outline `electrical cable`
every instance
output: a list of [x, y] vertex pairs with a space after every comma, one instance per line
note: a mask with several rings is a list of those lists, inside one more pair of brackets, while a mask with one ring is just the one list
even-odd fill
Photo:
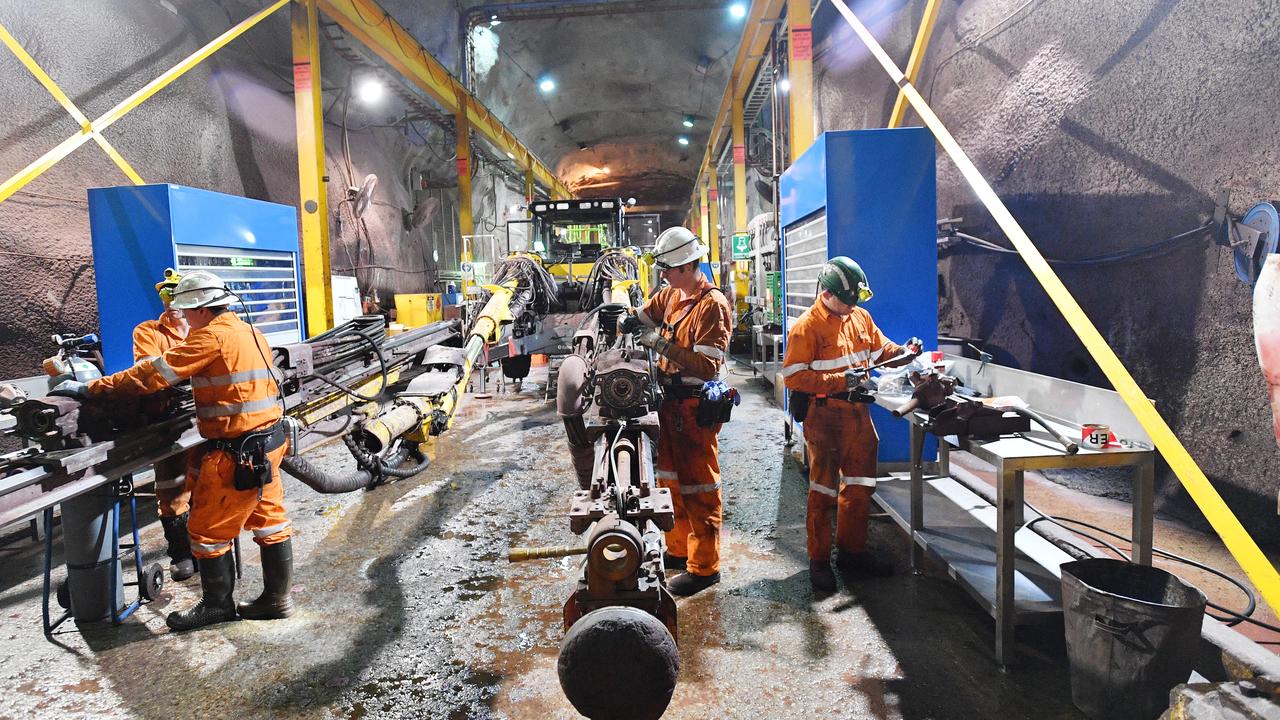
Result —
[[388, 365], [380, 347], [374, 340], [358, 330], [351, 330], [350, 332], [366, 342], [373, 350], [379, 361], [381, 378], [382, 382], [378, 392], [371, 396], [365, 396], [346, 387], [327, 377], [317, 374], [306, 375], [303, 379], [315, 379], [331, 386], [352, 397], [365, 402], [377, 402], [380, 396], [387, 388], [389, 384], [388, 375]]
[[[1239, 589], [1245, 594], [1248, 604], [1243, 613], [1208, 601], [1207, 606], [1231, 616], [1232, 619], [1222, 618], [1206, 612], [1205, 613], [1231, 627], [1245, 621], [1280, 634], [1280, 627], [1251, 617], [1257, 606], [1256, 596], [1252, 590], [1240, 581], [1220, 570], [1191, 559], [1153, 546], [1152, 551], [1155, 555], [1208, 572], [1222, 578]], [[1087, 522], [1063, 516], [1055, 516], [1044, 513], [1027, 501], [1026, 505], [1040, 516], [1027, 523], [1026, 527], [1030, 528], [1037, 522], [1046, 521], [1100, 544], [1128, 562], [1132, 562], [1131, 556], [1105, 540], [1063, 524], [1068, 523], [1085, 527], [1132, 544], [1131, 538]]]
[[[1045, 258], [1050, 265], [1065, 266], [1083, 266], [1098, 265], [1140, 259], [1149, 259], [1172, 250], [1183, 242], [1213, 228], [1215, 223], [1209, 220], [1199, 227], [1148, 245], [1101, 255], [1075, 259], [1053, 258]], [[938, 243], [940, 249], [949, 249], [948, 240], [958, 240], [962, 243], [981, 250], [1003, 254], [1018, 254], [1017, 250], [1007, 248], [987, 240], [957, 231], [940, 237]]]

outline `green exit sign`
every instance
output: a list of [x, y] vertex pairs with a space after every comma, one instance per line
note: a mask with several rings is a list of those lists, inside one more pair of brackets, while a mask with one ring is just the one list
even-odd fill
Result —
[[749, 234], [744, 233], [740, 234], [736, 234], [732, 236], [732, 252], [734, 260], [745, 259], [749, 259], [751, 252], [751, 238]]

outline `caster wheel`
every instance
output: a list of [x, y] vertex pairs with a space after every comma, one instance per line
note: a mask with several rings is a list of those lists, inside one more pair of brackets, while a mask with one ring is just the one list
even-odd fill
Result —
[[64, 609], [70, 609], [69, 589], [66, 581], [65, 580], [57, 584], [57, 586], [55, 595], [58, 605]]
[[164, 585], [164, 574], [160, 564], [154, 563], [143, 569], [139, 584], [140, 592], [143, 598], [149, 601], [153, 601], [159, 598]]

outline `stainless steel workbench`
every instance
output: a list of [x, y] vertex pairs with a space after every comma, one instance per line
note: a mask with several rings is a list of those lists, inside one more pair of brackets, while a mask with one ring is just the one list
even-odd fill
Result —
[[[1128, 446], [1094, 450], [1082, 447], [1076, 455], [1069, 454], [1034, 422], [1031, 432], [991, 440], [951, 437], [939, 438], [938, 477], [950, 477], [949, 454], [953, 448], [966, 451], [996, 467], [996, 509], [994, 581], [986, 590], [994, 594], [985, 605], [996, 621], [995, 646], [996, 660], [1003, 668], [1015, 661], [1014, 630], [1020, 619], [1015, 592], [1016, 532], [1025, 525], [1023, 496], [1024, 474], [1028, 470], [1128, 467], [1132, 469], [1133, 487], [1132, 533], [1133, 562], [1151, 565], [1153, 520], [1154, 453], [1144, 435], [1125, 439], [1137, 441]], [[912, 569], [919, 572], [930, 543], [925, 512], [925, 461], [923, 454], [927, 414], [919, 410], [902, 418], [911, 424], [911, 451], [909, 529], [912, 540]], [[1081, 423], [1109, 419], [1127, 411], [1122, 404], [1113, 405], [1103, 389], [1088, 388], [1101, 404], [1090, 407], [1095, 415], [1103, 407], [1103, 416], [1081, 419]], [[1019, 373], [1002, 384], [1016, 394], [1019, 383], [1040, 378], [1045, 382], [1085, 388], [1074, 383], [1001, 368], [996, 371], [995, 387], [1001, 387], [999, 373]], [[1080, 424], [1050, 416], [1049, 420], [1061, 434], [1072, 439], [1080, 437]], [[910, 398], [904, 396], [879, 395], [876, 402], [889, 410], [900, 406]], [[970, 582], [969, 591], [980, 594], [985, 590]], [[1053, 408], [1033, 407], [1039, 412], [1052, 414]], [[965, 576], [951, 573], [964, 584]], [[1128, 422], [1120, 422], [1121, 428], [1130, 429]], [[966, 385], [973, 388], [977, 383], [966, 381]], [[963, 369], [972, 372], [974, 368], [966, 365]], [[936, 553], [947, 562], [945, 553]], [[1059, 388], [1069, 392], [1074, 388]]]

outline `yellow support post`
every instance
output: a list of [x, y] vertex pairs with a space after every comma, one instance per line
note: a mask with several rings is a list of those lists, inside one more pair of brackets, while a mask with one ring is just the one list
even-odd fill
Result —
[[788, 65], [790, 124], [790, 156], [792, 163], [812, 144], [814, 137], [812, 91], [813, 37], [810, 16], [811, 8], [810, 0], [787, 0], [787, 21], [789, 34], [788, 51]]
[[[88, 119], [16, 39], [0, 24], [0, 42], [4, 43], [50, 94], [76, 121], [82, 129], [91, 128], [91, 124]], [[144, 180], [113, 146], [99, 132], [93, 132], [92, 137], [95, 142], [135, 185], [145, 184]]]
[[315, 0], [299, 0], [291, 6], [291, 33], [293, 57], [293, 76], [300, 194], [299, 192], [307, 326], [308, 335], [316, 335], [333, 327], [331, 263], [325, 163], [322, 92], [318, 35], [318, 9]]
[[524, 191], [526, 202], [527, 204], [533, 202], [535, 195], [535, 179], [532, 169], [527, 169], [525, 175], [525, 187]]
[[473, 255], [468, 244], [474, 240], [468, 238], [474, 234], [472, 207], [472, 179], [470, 135], [470, 128], [465, 111], [455, 113], [455, 140], [458, 195], [458, 211], [459, 233], [463, 240], [461, 262], [464, 267], [462, 290], [465, 299], [470, 282], [467, 277], [469, 267], [474, 277]]
[[708, 226], [708, 190], [707, 186], [699, 181], [699, 209], [698, 218], [700, 225], [700, 237], [709, 243], [710, 233]]
[[93, 137], [112, 125], [128, 113], [217, 51], [290, 2], [290, 0], [278, 0], [240, 22], [122, 101], [110, 110], [46, 153], [0, 185], [0, 203], [7, 199]]
[[[906, 69], [906, 77], [910, 83], [916, 82], [932, 34], [941, 0], [928, 0]], [[887, 128], [898, 128], [904, 120], [907, 108], [909, 104], [905, 93], [900, 90], [897, 96]]]
[[1002, 230], [1110, 382], [1150, 437], [1170, 467], [1233, 556], [1273, 611], [1280, 612], [1280, 574], [1231, 511], [1207, 477], [1139, 386], [1121, 361], [1006, 206], [921, 95], [843, 0], [831, 0], [833, 4], [912, 105]]
[[734, 173], [734, 234], [747, 232], [747, 222], [746, 153], [743, 100], [742, 93], [735, 86], [732, 107], [732, 153]]
[[708, 202], [708, 219], [707, 223], [709, 234], [709, 243], [710, 247], [709, 262], [714, 263], [720, 262], [720, 234], [719, 191], [717, 185], [717, 174], [714, 166], [709, 177], [707, 194]]

